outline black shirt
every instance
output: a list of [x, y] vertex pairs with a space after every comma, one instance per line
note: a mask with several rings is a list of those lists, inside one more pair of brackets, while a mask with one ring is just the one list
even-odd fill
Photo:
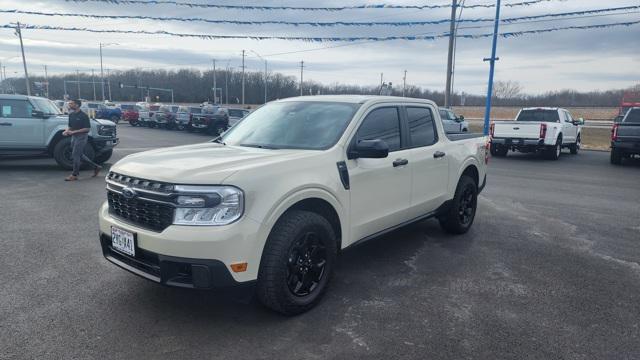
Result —
[[76, 112], [70, 112], [69, 114], [68, 127], [72, 130], [78, 130], [88, 128], [90, 128], [90, 120], [86, 113], [81, 111]]

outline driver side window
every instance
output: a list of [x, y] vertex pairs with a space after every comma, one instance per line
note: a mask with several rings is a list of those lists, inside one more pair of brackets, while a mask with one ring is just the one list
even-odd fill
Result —
[[33, 107], [28, 101], [22, 100], [0, 100], [0, 116], [3, 118], [31, 118], [31, 114]]
[[376, 109], [369, 113], [362, 123], [356, 134], [356, 141], [365, 140], [374, 140], [378, 139], [386, 142], [389, 148], [389, 152], [400, 150], [401, 146], [400, 127], [400, 121], [397, 107], [386, 107]]

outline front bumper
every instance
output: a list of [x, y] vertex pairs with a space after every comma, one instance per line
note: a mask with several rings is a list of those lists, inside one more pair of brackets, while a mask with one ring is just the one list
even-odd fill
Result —
[[104, 234], [100, 234], [100, 241], [104, 257], [109, 261], [118, 266], [145, 279], [167, 286], [200, 289], [218, 289], [243, 287], [249, 289], [253, 286], [254, 282], [241, 283], [235, 280], [225, 264], [219, 260], [197, 259], [167, 256], [140, 249], [139, 248], [135, 258], [114, 250], [111, 245], [111, 236]]
[[116, 147], [119, 143], [119, 138], [94, 138], [92, 142], [94, 146], [97, 153], [102, 153], [111, 150]]
[[[99, 211], [99, 224], [100, 238], [104, 255], [108, 260], [125, 269], [153, 281], [171, 286], [176, 286], [175, 274], [170, 270], [163, 270], [163, 266], [173, 270], [177, 263], [184, 268], [190, 268], [191, 273], [201, 274], [208, 272], [211, 276], [208, 282], [199, 280], [181, 287], [212, 288], [233, 285], [241, 285], [256, 280], [264, 241], [260, 241], [260, 224], [246, 216], [234, 223], [223, 226], [184, 226], [172, 225], [160, 232], [142, 228], [110, 214], [106, 201]], [[136, 234], [136, 258], [116, 252], [110, 248], [111, 227], [116, 227]], [[244, 262], [248, 264], [245, 272], [231, 272], [231, 265]], [[209, 283], [209, 287], [202, 285]]]

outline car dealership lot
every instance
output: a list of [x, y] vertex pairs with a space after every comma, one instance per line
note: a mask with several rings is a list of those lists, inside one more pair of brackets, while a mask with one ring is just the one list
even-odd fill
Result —
[[[69, 184], [62, 181], [66, 174], [50, 159], [22, 159], [0, 160], [0, 229], [2, 288], [0, 295], [0, 358], [187, 358], [199, 356], [210, 358], [505, 358], [635, 358], [640, 356], [639, 327], [640, 299], [640, 161], [628, 162], [623, 168], [609, 165], [608, 153], [583, 151], [574, 156], [565, 151], [556, 163], [530, 155], [509, 154], [508, 158], [491, 160], [487, 186], [481, 195], [475, 224], [468, 234], [456, 237], [444, 234], [435, 220], [424, 221], [363, 244], [357, 251], [345, 250], [325, 301], [308, 313], [292, 318], [281, 317], [255, 304], [234, 303], [210, 293], [160, 287], [117, 268], [102, 258], [97, 236], [97, 208], [105, 198], [104, 178], [91, 179], [85, 170], [81, 181]], [[121, 141], [111, 162], [128, 154], [149, 149], [205, 141], [207, 135], [132, 127], [122, 124], [117, 127]]]

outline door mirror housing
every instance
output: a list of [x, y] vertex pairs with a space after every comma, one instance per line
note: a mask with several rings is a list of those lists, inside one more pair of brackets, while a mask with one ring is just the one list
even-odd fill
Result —
[[387, 158], [389, 151], [389, 146], [384, 141], [379, 139], [373, 140], [359, 140], [356, 144], [352, 146], [348, 153], [348, 159], [367, 158]]
[[584, 119], [582, 118], [578, 118], [578, 119], [573, 121], [573, 124], [576, 125], [584, 125]]
[[463, 122], [465, 118], [464, 117], [463, 115], [460, 115], [457, 119], [458, 122]]
[[39, 110], [33, 109], [31, 113], [31, 116], [34, 118], [38, 118], [45, 119], [49, 117], [45, 115], [44, 112]]

